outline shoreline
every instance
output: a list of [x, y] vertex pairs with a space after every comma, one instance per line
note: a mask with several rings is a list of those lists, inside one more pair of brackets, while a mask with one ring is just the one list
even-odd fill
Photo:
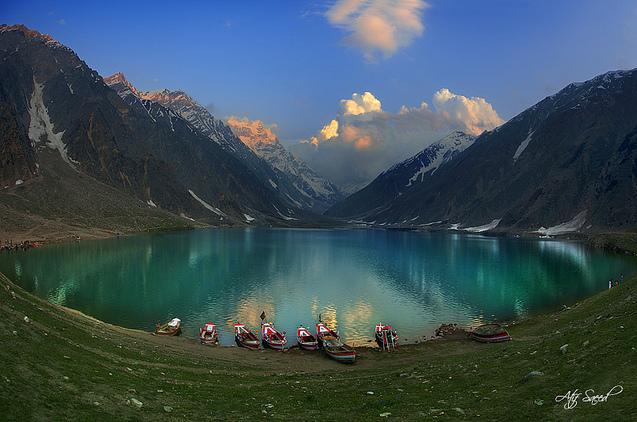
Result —
[[440, 417], [463, 421], [486, 417], [490, 420], [622, 420], [622, 415], [637, 413], [637, 405], [627, 393], [592, 408], [583, 403], [576, 409], [566, 409], [553, 398], [575, 388], [592, 388], [602, 393], [619, 384], [628, 392], [637, 389], [637, 381], [625, 375], [637, 371], [634, 340], [637, 278], [633, 277], [619, 288], [603, 291], [564, 310], [551, 312], [521, 320], [507, 329], [514, 340], [495, 344], [478, 343], [462, 336], [402, 346], [390, 353], [371, 348], [356, 348], [358, 355], [355, 365], [344, 365], [315, 352], [296, 350], [288, 352], [252, 351], [237, 347], [205, 347], [195, 339], [157, 336], [104, 323], [75, 310], [51, 304], [0, 276], [0, 336], [3, 343], [0, 354], [5, 364], [0, 379], [0, 391], [4, 398], [0, 410], [10, 420], [38, 419], [127, 420], [183, 419], [188, 420], [221, 419], [292, 418], [310, 407], [317, 418], [367, 420], [389, 412], [392, 418], [406, 420]]
[[75, 231], [59, 231], [34, 233], [30, 230], [26, 232], [4, 233], [0, 239], [0, 245], [7, 241], [17, 243], [26, 241], [39, 243], [41, 245], [75, 242], [85, 240], [99, 240], [148, 234], [156, 234], [187, 231], [203, 229], [243, 229], [247, 228], [266, 229], [299, 229], [336, 230], [370, 230], [401, 231], [417, 233], [431, 233], [440, 232], [500, 238], [516, 238], [524, 240], [547, 240], [581, 242], [590, 247], [617, 253], [629, 254], [637, 256], [637, 232], [626, 231], [620, 232], [602, 232], [590, 234], [575, 232], [544, 238], [530, 232], [512, 231], [500, 231], [473, 233], [465, 231], [440, 228], [434, 228], [430, 229], [414, 227], [406, 229], [387, 226], [362, 226], [343, 222], [343, 225], [277, 226], [254, 226], [248, 225], [224, 226], [204, 225], [161, 228], [146, 230], [121, 232], [96, 228], [79, 228]]

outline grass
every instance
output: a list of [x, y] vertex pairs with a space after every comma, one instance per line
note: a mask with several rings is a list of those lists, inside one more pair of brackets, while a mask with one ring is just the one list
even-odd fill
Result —
[[[630, 420], [637, 412], [634, 396], [637, 386], [636, 278], [628, 281], [621, 287], [606, 291], [563, 310], [517, 322], [508, 328], [515, 340], [502, 344], [479, 344], [462, 337], [433, 341], [403, 347], [391, 354], [360, 348], [360, 360], [353, 366], [338, 364], [317, 353], [294, 351], [288, 353], [199, 346], [193, 339], [155, 337], [142, 332], [115, 327], [46, 302], [27, 293], [0, 274], [0, 377], [0, 415], [7, 420], [171, 420], [302, 419], [351, 420], [380, 419], [381, 414], [396, 420], [436, 419], [441, 420]], [[620, 383], [625, 392], [595, 406], [581, 402], [573, 410], [566, 410], [553, 398], [576, 388], [604, 393]], [[543, 371], [543, 376], [525, 378], [530, 371]], [[132, 397], [144, 403], [141, 408], [134, 407]], [[563, 344], [569, 344], [565, 354], [559, 350]]]
[[588, 243], [595, 247], [601, 248], [617, 252], [620, 252], [628, 254], [637, 255], [637, 233], [633, 232], [618, 232], [616, 233], [607, 233], [597, 234], [588, 239]]

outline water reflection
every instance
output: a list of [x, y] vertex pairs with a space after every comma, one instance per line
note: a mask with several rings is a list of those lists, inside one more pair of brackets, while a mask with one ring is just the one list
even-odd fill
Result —
[[257, 329], [261, 310], [282, 329], [292, 334], [299, 323], [313, 325], [319, 315], [351, 341], [362, 343], [371, 338], [373, 325], [381, 320], [400, 328], [402, 338], [414, 338], [431, 332], [442, 322], [469, 324], [486, 320], [513, 318], [574, 301], [607, 287], [607, 278], [637, 272], [636, 259], [587, 249], [576, 243], [486, 237], [477, 235], [433, 233], [429, 234], [368, 230], [248, 230], [203, 230], [50, 246], [28, 252], [0, 255], [0, 269], [27, 289], [53, 302], [75, 308], [105, 321], [135, 328], [151, 329], [156, 321], [178, 316], [184, 321], [186, 334], [194, 335], [201, 324], [211, 319], [223, 327], [221, 341], [228, 344], [232, 338], [232, 323], [239, 320]]

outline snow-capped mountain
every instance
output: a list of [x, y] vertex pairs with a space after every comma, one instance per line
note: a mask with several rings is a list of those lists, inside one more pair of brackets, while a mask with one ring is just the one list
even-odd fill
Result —
[[227, 122], [239, 139], [259, 156], [289, 179], [297, 192], [301, 194], [300, 200], [306, 201], [311, 198], [312, 204], [311, 208], [315, 211], [321, 212], [342, 198], [337, 188], [332, 184], [317, 174], [302, 161], [290, 153], [279, 141], [277, 137], [270, 128], [266, 127], [260, 120], [252, 121], [245, 119], [229, 118]]
[[451, 161], [461, 152], [473, 144], [476, 137], [462, 132], [456, 131], [429, 146], [414, 156], [399, 163], [382, 173], [367, 186], [336, 205], [327, 212], [331, 215], [340, 215], [345, 212], [348, 217], [359, 218], [364, 218], [368, 215], [376, 213], [397, 197], [423, 183], [439, 169]]
[[[366, 220], [382, 224], [411, 224], [419, 226], [436, 223], [444, 227], [473, 231], [498, 230], [532, 231], [550, 235], [576, 231], [593, 231], [635, 227], [637, 220], [637, 170], [637, 69], [605, 73], [582, 83], [574, 83], [536, 104], [496, 129], [482, 134], [471, 145], [443, 166], [429, 172], [423, 181], [394, 198], [389, 197], [366, 216]], [[344, 217], [360, 215], [360, 208], [337, 205], [330, 210], [330, 214]]]

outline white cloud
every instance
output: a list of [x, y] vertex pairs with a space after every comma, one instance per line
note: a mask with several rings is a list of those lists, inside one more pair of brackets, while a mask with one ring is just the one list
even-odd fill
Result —
[[464, 126], [464, 131], [475, 135], [480, 134], [483, 130], [492, 128], [500, 125], [504, 122], [489, 103], [484, 98], [476, 97], [468, 98], [464, 96], [454, 94], [445, 87], [434, 94], [433, 101], [435, 108], [448, 119], [455, 122], [460, 126]]
[[352, 94], [352, 99], [345, 99], [340, 101], [342, 113], [344, 115], [358, 115], [371, 112], [378, 112], [382, 111], [381, 107], [381, 103], [371, 92], [366, 91], [362, 95], [357, 93]]
[[417, 107], [403, 107], [396, 113], [382, 111], [381, 103], [372, 93], [354, 94], [351, 99], [341, 100], [341, 113], [308, 141], [304, 141], [292, 147], [293, 152], [306, 162], [315, 170], [346, 191], [353, 191], [365, 185], [380, 173], [392, 165], [413, 155], [454, 130], [459, 130], [476, 135], [500, 125], [503, 121], [487, 101], [479, 97], [470, 98], [452, 93], [447, 89], [441, 89], [433, 95], [433, 109], [424, 101]]
[[346, 38], [346, 42], [361, 49], [367, 59], [372, 60], [379, 53], [386, 57], [393, 55], [397, 50], [406, 46], [423, 33], [424, 27], [421, 19], [422, 11], [429, 5], [423, 0], [337, 0], [327, 11], [326, 16], [329, 22], [349, 33]]

